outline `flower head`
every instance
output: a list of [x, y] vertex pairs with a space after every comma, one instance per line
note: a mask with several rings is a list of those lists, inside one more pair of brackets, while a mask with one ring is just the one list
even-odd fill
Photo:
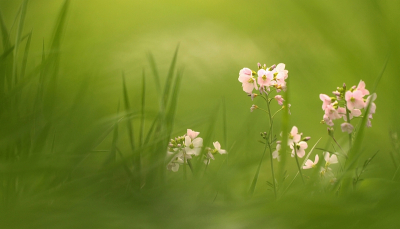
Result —
[[257, 90], [259, 90], [258, 89], [255, 78], [253, 78], [252, 74], [253, 74], [252, 70], [248, 68], [243, 68], [239, 73], [239, 77], [238, 79], [242, 84], [243, 89], [246, 93], [251, 94], [254, 88]]
[[324, 166], [328, 167], [330, 164], [334, 164], [338, 163], [338, 160], [336, 155], [334, 154], [333, 153], [331, 157], [329, 153], [330, 152], [324, 152], [324, 158], [326, 162], [326, 165]]
[[301, 158], [305, 156], [305, 149], [307, 149], [308, 145], [306, 142], [302, 141], [298, 143], [293, 143], [293, 145], [290, 145], [290, 147], [292, 150], [291, 156], [293, 157], [295, 156], [295, 152], [296, 152], [298, 157]]
[[319, 156], [317, 155], [315, 155], [315, 160], [314, 162], [308, 159], [303, 167], [303, 169], [306, 169], [315, 168], [317, 163], [318, 163], [319, 159]]

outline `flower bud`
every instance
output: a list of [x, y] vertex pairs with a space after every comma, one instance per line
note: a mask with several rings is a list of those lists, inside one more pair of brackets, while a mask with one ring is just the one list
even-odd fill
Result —
[[177, 147], [181, 147], [181, 144], [177, 144]]
[[281, 144], [281, 141], [276, 141], [277, 144]]
[[171, 148], [173, 147], [173, 144], [170, 143], [168, 146]]
[[334, 131], [333, 127], [329, 127], [327, 128], [328, 134], [329, 136], [333, 137]]
[[258, 69], [261, 69], [261, 64], [259, 63], [257, 63]]
[[308, 136], [308, 137], [303, 138], [302, 141], [308, 141], [312, 138]]
[[275, 64], [271, 66], [269, 70], [271, 71], [275, 69], [276, 67], [276, 65]]

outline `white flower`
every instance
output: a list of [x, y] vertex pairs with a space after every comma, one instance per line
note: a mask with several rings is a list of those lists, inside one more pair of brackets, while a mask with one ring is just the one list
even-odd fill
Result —
[[213, 144], [215, 148], [216, 151], [221, 154], [226, 154], [227, 153], [226, 150], [222, 149], [221, 150], [221, 146], [219, 142], [217, 141], [215, 142], [213, 142]]
[[326, 162], [325, 168], [326, 166], [327, 168], [330, 164], [334, 164], [338, 163], [338, 160], [336, 155], [334, 154], [332, 154], [331, 158], [329, 152], [324, 152], [324, 158]]
[[189, 136], [185, 136], [185, 150], [187, 155], [193, 155], [197, 156], [200, 154], [201, 148], [203, 145], [203, 139], [199, 137], [192, 140]]
[[276, 149], [272, 154], [273, 159], [275, 159], [275, 157], [278, 161], [279, 163], [280, 159], [280, 155], [279, 151], [281, 150], [281, 145], [279, 144], [277, 144]]
[[342, 123], [341, 126], [342, 132], [348, 132], [349, 134], [352, 133], [352, 132], [354, 128], [350, 123], [344, 122], [346, 123]]
[[313, 163], [312, 161], [308, 159], [305, 164], [305, 166], [303, 166], [303, 169], [306, 169], [315, 168], [317, 163], [318, 163], [319, 159], [319, 156], [317, 155], [315, 156], [315, 160]]

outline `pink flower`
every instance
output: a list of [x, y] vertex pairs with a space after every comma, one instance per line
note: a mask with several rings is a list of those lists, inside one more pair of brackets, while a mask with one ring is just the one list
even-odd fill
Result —
[[273, 98], [275, 98], [280, 106], [284, 105], [283, 104], [284, 99], [283, 99], [281, 95], [277, 95]]
[[243, 89], [246, 93], [251, 94], [254, 88], [257, 90], [258, 90], [258, 88], [255, 80], [252, 76], [252, 71], [248, 68], [243, 68], [239, 73], [239, 77], [238, 79], [242, 84]]
[[334, 104], [329, 104], [328, 106], [327, 104], [325, 111], [325, 115], [326, 115], [330, 118], [328, 119], [334, 120], [340, 118], [341, 116], [336, 109], [335, 110]]
[[342, 123], [341, 126], [342, 132], [348, 132], [349, 134], [352, 133], [352, 132], [354, 128], [350, 123], [344, 122], [346, 123]]
[[373, 95], [368, 96], [367, 100], [366, 101], [364, 109], [366, 109], [369, 103], [371, 103], [369, 113], [371, 114], [375, 114], [376, 108], [376, 104], [373, 102], [375, 101], [377, 97], [376, 93], [371, 94]]
[[281, 150], [281, 145], [279, 144], [277, 144], [276, 149], [272, 154], [273, 159], [275, 159], [275, 157], [278, 161], [279, 163], [280, 159], [280, 155], [279, 151]]
[[271, 79], [272, 80], [273, 78], [273, 73], [271, 71], [267, 71], [263, 69], [260, 69], [258, 72], [258, 83], [260, 87], [268, 87], [272, 85]]
[[356, 89], [356, 90], [361, 92], [362, 94], [362, 96], [369, 95], [370, 93], [369, 91], [365, 89], [365, 82], [361, 80], [358, 85]]
[[298, 128], [295, 126], [293, 126], [289, 134], [288, 145], [293, 145], [293, 143], [298, 143], [301, 139], [301, 134], [302, 136], [301, 132], [300, 135], [298, 132]]
[[287, 79], [288, 75], [288, 70], [285, 70], [285, 64], [281, 63], [279, 63], [274, 70], [278, 73], [278, 74], [276, 78], [280, 80], [281, 80], [285, 81], [283, 80]]
[[332, 120], [325, 114], [324, 113], [323, 119], [326, 124], [330, 126], [334, 126], [334, 124]]
[[292, 144], [291, 146], [290, 144], [290, 147], [292, 150], [291, 156], [294, 157], [295, 155], [295, 151], [294, 147], [296, 147], [296, 152], [298, 157], [301, 158], [305, 156], [305, 150], [308, 146], [308, 144], [306, 142], [302, 141], [301, 142]]
[[322, 109], [325, 110], [326, 110], [327, 106], [331, 104], [332, 102], [331, 98], [327, 95], [325, 94], [320, 94], [320, 98], [323, 102]]
[[363, 95], [361, 91], [359, 90], [357, 90], [353, 92], [349, 91], [347, 91], [345, 95], [345, 99], [347, 103], [347, 108], [350, 110], [356, 109], [360, 109], [364, 108], [365, 104], [363, 100]]
[[196, 132], [190, 129], [187, 129], [187, 133], [186, 136], [189, 136], [192, 140], [196, 138], [199, 134], [201, 132]]
[[317, 163], [318, 163], [319, 159], [319, 156], [317, 155], [315, 156], [315, 160], [313, 163], [312, 161], [308, 159], [305, 164], [305, 166], [303, 166], [303, 169], [306, 169], [315, 168]]

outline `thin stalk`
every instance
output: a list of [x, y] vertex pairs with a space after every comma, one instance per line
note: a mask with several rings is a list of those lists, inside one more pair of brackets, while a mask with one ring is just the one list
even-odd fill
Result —
[[302, 179], [303, 184], [304, 184], [304, 180], [301, 170], [299, 163], [297, 154], [296, 145], [294, 145], [293, 148], [294, 148], [296, 161], [299, 172]]
[[[352, 137], [350, 132], [349, 135], [349, 152], [352, 146]], [[350, 125], [349, 111], [350, 110], [346, 109], [346, 115], [347, 121]]]
[[270, 157], [271, 171], [273, 180], [274, 192], [275, 198], [277, 198], [276, 188], [275, 177], [273, 163], [273, 158], [272, 153], [271, 144], [273, 140], [272, 134], [273, 132], [273, 120], [271, 114], [270, 108], [270, 104], [268, 100], [268, 95], [267, 93], [266, 102], [267, 100], [268, 116], [269, 114], [270, 127], [269, 136], [270, 140], [266, 139], [266, 142], [268, 145], [270, 153]]
[[194, 176], [194, 173], [192, 165], [190, 160], [188, 159], [187, 158], [187, 162], [192, 173]]

